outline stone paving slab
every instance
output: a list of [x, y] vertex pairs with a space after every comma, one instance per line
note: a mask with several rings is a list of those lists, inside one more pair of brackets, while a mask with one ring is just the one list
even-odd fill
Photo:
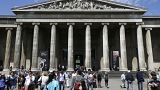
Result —
[[[122, 88], [120, 87], [121, 83], [121, 80], [117, 78], [113, 78], [109, 80], [109, 88], [105, 87], [104, 81], [102, 81], [102, 88], [97, 88], [93, 90], [127, 90], [127, 88]], [[133, 88], [134, 86], [133, 90], [138, 90], [137, 81], [135, 80], [134, 83], [134, 85]], [[142, 90], [147, 90], [147, 82], [146, 81], [148, 80], [145, 80], [144, 85], [143, 84], [144, 89]], [[66, 89], [64, 90], [68, 90], [70, 89]]]

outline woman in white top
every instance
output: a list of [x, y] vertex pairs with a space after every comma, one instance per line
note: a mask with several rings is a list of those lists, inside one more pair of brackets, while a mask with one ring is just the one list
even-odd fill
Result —
[[41, 90], [43, 90], [43, 89], [45, 85], [48, 80], [48, 78], [47, 73], [43, 72], [45, 73], [42, 73], [42, 76], [38, 79], [38, 83], [39, 81], [40, 83]]

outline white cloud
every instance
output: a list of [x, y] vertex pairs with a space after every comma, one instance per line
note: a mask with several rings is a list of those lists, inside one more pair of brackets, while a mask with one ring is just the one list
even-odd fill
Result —
[[141, 3], [155, 3], [159, 0], [113, 0], [111, 1], [115, 1], [129, 4], [135, 5], [139, 5]]
[[111, 0], [114, 1], [125, 3], [135, 5], [139, 5], [137, 4], [141, 1], [145, 1], [143, 0]]

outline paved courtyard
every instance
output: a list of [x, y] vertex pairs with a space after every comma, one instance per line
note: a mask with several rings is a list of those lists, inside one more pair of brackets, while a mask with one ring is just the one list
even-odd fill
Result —
[[[102, 88], [97, 88], [93, 90], [127, 90], [127, 88], [122, 88], [120, 87], [121, 83], [120, 79], [118, 78], [113, 78], [109, 80], [109, 88], [104, 87], [104, 80], [102, 83]], [[133, 88], [134, 86], [133, 90], [138, 90], [137, 82], [135, 79], [134, 84], [134, 85]], [[147, 90], [147, 83], [145, 79], [144, 85], [142, 86], [144, 86], [144, 90]], [[64, 90], [68, 90], [70, 89], [66, 89]]]

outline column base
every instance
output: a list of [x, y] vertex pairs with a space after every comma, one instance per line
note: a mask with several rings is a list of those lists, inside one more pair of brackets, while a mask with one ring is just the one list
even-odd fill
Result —
[[104, 69], [100, 69], [100, 71], [105, 72], [109, 72], [111, 70], [108, 68], [102, 68]]
[[67, 71], [74, 71], [74, 69], [72, 68], [68, 68]]
[[31, 71], [35, 72], [36, 71], [40, 71], [40, 69], [36, 68], [31, 68]]
[[140, 71], [147, 71], [146, 68], [140, 68]]
[[87, 71], [91, 70], [92, 72], [92, 68], [86, 68], [86, 72]]
[[17, 71], [19, 69], [17, 68], [13, 68], [12, 71]]
[[9, 72], [11, 70], [7, 69], [3, 69], [4, 72]]
[[55, 68], [51, 68], [50, 67], [49, 72], [57, 71], [57, 69]]
[[120, 69], [120, 71], [128, 71], [128, 69], [127, 68], [124, 68]]

